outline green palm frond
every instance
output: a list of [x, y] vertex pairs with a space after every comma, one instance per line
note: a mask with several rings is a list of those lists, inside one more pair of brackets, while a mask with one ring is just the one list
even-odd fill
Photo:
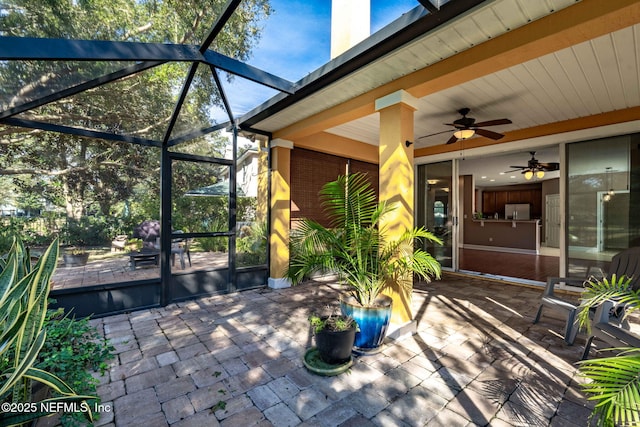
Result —
[[[621, 351], [617, 356], [580, 361], [579, 366], [580, 375], [589, 380], [583, 384], [583, 390], [589, 395], [589, 399], [597, 402], [592, 413], [599, 425], [609, 427], [618, 426], [640, 426], [640, 348], [610, 349]], [[611, 278], [596, 279], [590, 278], [583, 293], [578, 313], [578, 320], [581, 327], [586, 327], [590, 334], [590, 312], [599, 305], [608, 300], [614, 300], [619, 304], [624, 306], [625, 317], [632, 312], [640, 307], [640, 292], [632, 289], [630, 277], [612, 275]]]
[[364, 306], [370, 306], [391, 280], [400, 283], [415, 274], [428, 281], [432, 277], [440, 278], [440, 264], [427, 252], [414, 248], [417, 239], [424, 239], [441, 244], [437, 237], [423, 228], [406, 230], [398, 239], [389, 240], [381, 223], [383, 217], [393, 211], [395, 207], [379, 201], [366, 175], [357, 173], [341, 177], [324, 185], [320, 193], [321, 204], [330, 221], [330, 227], [325, 227], [314, 221], [305, 219], [297, 223], [290, 236], [290, 263], [285, 274], [295, 285], [314, 273], [322, 271], [331, 271], [339, 274], [344, 282], [350, 286], [356, 299]]
[[366, 175], [362, 174], [352, 174], [339, 177], [335, 180], [324, 185], [320, 192], [321, 204], [331, 223], [331, 228], [339, 228], [352, 229], [377, 223], [380, 217], [387, 209], [386, 205], [377, 203], [375, 192], [370, 184]]
[[591, 416], [596, 416], [599, 423], [604, 426], [640, 426], [640, 349], [630, 348], [626, 352], [614, 357], [587, 360], [579, 362], [581, 375], [590, 380], [582, 386], [585, 393], [589, 394], [589, 400], [598, 401]]
[[625, 276], [617, 276], [613, 274], [610, 279], [605, 277], [601, 279], [591, 278], [587, 281], [584, 292], [582, 293], [580, 305], [578, 309], [578, 320], [580, 327], [586, 329], [590, 334], [590, 312], [601, 303], [607, 300], [615, 300], [620, 304], [625, 304], [625, 317], [640, 307], [640, 290], [633, 291], [631, 284], [632, 279]]

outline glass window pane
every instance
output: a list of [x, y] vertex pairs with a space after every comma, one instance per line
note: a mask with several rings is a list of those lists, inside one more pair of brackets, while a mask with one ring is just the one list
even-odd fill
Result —
[[181, 87], [188, 72], [188, 64], [180, 63], [172, 63], [159, 66], [76, 95], [57, 101], [15, 116], [21, 118], [46, 121], [51, 123], [159, 141], [163, 139], [167, 130], [167, 126], [174, 108], [177, 97], [176, 87]]
[[170, 151], [175, 152], [202, 156], [230, 160], [232, 157], [232, 141], [231, 139], [232, 135], [223, 131], [216, 131], [178, 144], [170, 147]]
[[608, 139], [569, 144], [567, 148], [568, 170], [567, 221], [568, 269], [570, 276], [583, 277], [596, 273], [607, 272], [609, 263], [613, 255], [628, 247], [632, 236], [628, 233], [633, 211], [630, 206], [629, 189], [630, 176], [629, 171], [630, 136], [621, 136]]
[[[222, 86], [229, 102], [234, 117], [240, 117], [249, 112], [257, 106], [265, 102], [279, 93], [279, 91], [243, 78], [229, 74], [221, 70], [219, 73]], [[217, 121], [221, 122], [229, 120], [226, 111], [220, 109], [212, 111]]]
[[173, 208], [172, 221], [174, 231], [179, 230], [189, 233], [214, 232], [229, 232], [229, 166], [208, 163], [183, 161], [173, 161], [172, 166], [172, 204]]
[[181, 238], [175, 235], [182, 232], [187, 233], [229, 232], [229, 166], [212, 163], [174, 160], [172, 164], [172, 217], [173, 231], [171, 264], [173, 273], [179, 272], [187, 267], [193, 270], [228, 267], [228, 260], [229, 236], [200, 237], [192, 238]]
[[[192, 267], [194, 270], [203, 269], [216, 269], [227, 268], [229, 264], [229, 256], [228, 252], [229, 244], [229, 237], [224, 236], [218, 237], [200, 237], [191, 239], [191, 253]], [[173, 272], [177, 272], [179, 267], [176, 260], [176, 264], [172, 269]]]
[[56, 237], [60, 238], [60, 264], [53, 277], [54, 289], [132, 281], [159, 277], [157, 258], [153, 257], [133, 266], [128, 254], [144, 247], [145, 243], [152, 252], [157, 238], [146, 234], [142, 236], [135, 231], [145, 222], [159, 219], [159, 185], [160, 149], [94, 139], [79, 138], [66, 135], [17, 129], [27, 133], [29, 138], [13, 138], [10, 146], [2, 148], [1, 167], [16, 170], [16, 174], [2, 176], [2, 217], [0, 221], [0, 246], [7, 247], [13, 234], [19, 234], [35, 254], [41, 253]]
[[138, 41], [146, 42], [200, 44], [221, 13], [226, 2], [197, 0], [192, 2], [124, 1], [110, 1], [100, 2], [78, 1], [50, 2], [36, 1], [35, 2], [8, 0], [3, 2], [3, 35], [94, 40], [113, 40], [133, 42]]
[[268, 174], [267, 151], [260, 148], [267, 147], [268, 141], [263, 137], [253, 138], [253, 140], [240, 137], [238, 141], [237, 180], [237, 237], [236, 244], [237, 266], [241, 267], [266, 264], [267, 244], [267, 184]]
[[0, 61], [0, 109], [5, 110], [20, 106], [24, 104], [55, 93], [65, 89], [85, 83], [91, 80], [125, 68], [134, 63], [112, 61], [108, 62], [32, 61]]
[[443, 267], [452, 267], [453, 263], [452, 219], [452, 165], [451, 161], [425, 165], [419, 165], [418, 170], [418, 178], [417, 213], [416, 224], [425, 228], [443, 240], [443, 246], [425, 242], [423, 249], [430, 253], [440, 262]]
[[230, 120], [224, 109], [222, 100], [213, 78], [211, 68], [206, 65], [200, 64], [197, 69], [181, 108], [171, 135], [171, 139], [179, 138], [192, 132], [208, 128], [216, 124], [227, 122]]

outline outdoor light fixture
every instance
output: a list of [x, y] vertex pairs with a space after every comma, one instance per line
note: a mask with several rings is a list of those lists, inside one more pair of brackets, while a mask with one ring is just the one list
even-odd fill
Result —
[[611, 200], [612, 196], [614, 196], [615, 192], [613, 188], [612, 189], [611, 177], [610, 173], [612, 168], [610, 167], [606, 167], [606, 178], [607, 186], [609, 189], [605, 195], [604, 193], [603, 200], [603, 201], [607, 202]]
[[462, 129], [455, 132], [454, 131], [454, 136], [458, 139], [466, 139], [470, 138], [475, 135], [475, 130], [473, 129]]

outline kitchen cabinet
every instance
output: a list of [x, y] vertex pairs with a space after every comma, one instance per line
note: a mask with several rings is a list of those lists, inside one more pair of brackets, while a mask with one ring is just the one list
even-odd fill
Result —
[[488, 190], [484, 190], [482, 194], [482, 213], [488, 217], [493, 217], [495, 213], [498, 213], [499, 217], [504, 218], [505, 204], [522, 203], [527, 203], [531, 205], [531, 214], [532, 218], [540, 218], [542, 215], [542, 188], [526, 188], [522, 189], [496, 190], [494, 191]]

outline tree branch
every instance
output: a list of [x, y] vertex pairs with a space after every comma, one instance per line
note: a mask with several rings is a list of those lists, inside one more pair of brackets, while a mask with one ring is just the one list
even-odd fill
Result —
[[26, 85], [22, 87], [10, 101], [9, 106], [10, 108], [15, 106], [22, 101], [23, 97], [27, 94], [35, 90], [37, 87], [46, 85], [50, 80], [54, 79], [57, 75], [52, 72], [44, 74], [37, 79]]
[[131, 38], [136, 35], [140, 34], [147, 31], [148, 30], [152, 27], [152, 23], [150, 22], [146, 24], [138, 27], [128, 32], [123, 36], [123, 40], [127, 40]]

